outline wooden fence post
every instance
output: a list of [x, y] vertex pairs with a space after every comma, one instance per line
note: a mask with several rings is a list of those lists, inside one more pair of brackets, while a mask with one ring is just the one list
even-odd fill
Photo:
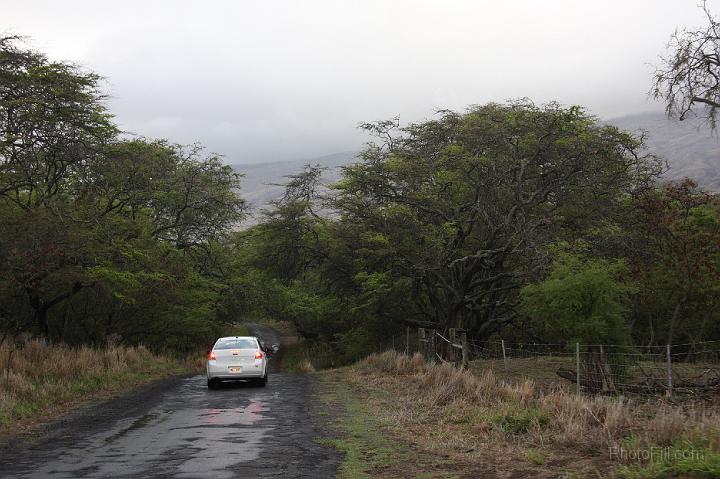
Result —
[[406, 328], [406, 339], [405, 354], [408, 355], [409, 355], [410, 349], [410, 328], [408, 325]]
[[576, 391], [577, 395], [580, 395], [581, 390], [580, 377], [580, 352], [579, 343], [576, 343]]
[[467, 332], [463, 331], [461, 334], [462, 356], [462, 369], [467, 370], [469, 363], [469, 347], [468, 343]]
[[504, 340], [505, 339], [501, 340], [501, 344], [503, 360], [504, 370], [504, 371], [507, 376], [507, 362], [505, 344]]
[[453, 363], [454, 366], [457, 367], [457, 363], [458, 355], [455, 346], [457, 344], [456, 335], [456, 328], [449, 328], [449, 334], [448, 338], [450, 342], [448, 349], [448, 360]]
[[672, 368], [671, 352], [671, 348], [670, 344], [667, 344], [666, 347], [667, 372], [667, 374], [668, 397], [672, 400], [673, 394]]
[[431, 331], [430, 329], [430, 334], [429, 351], [430, 361], [435, 362], [436, 360], [436, 330], [432, 329]]

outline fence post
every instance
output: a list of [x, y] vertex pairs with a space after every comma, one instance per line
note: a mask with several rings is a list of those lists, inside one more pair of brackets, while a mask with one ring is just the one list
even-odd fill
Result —
[[469, 348], [467, 336], [467, 332], [461, 332], [462, 356], [462, 369], [467, 370], [469, 362]]
[[667, 343], [666, 347], [667, 369], [667, 375], [668, 395], [671, 400], [673, 396], [672, 370], [671, 349], [671, 345]]
[[410, 328], [408, 325], [406, 328], [406, 341], [405, 354], [408, 355], [409, 355], [410, 349], [409, 350], [410, 338]]
[[429, 346], [430, 344], [430, 349], [429, 353], [430, 359], [433, 362], [437, 361], [436, 360], [436, 330], [432, 328], [431, 332], [431, 336]]
[[456, 352], [455, 344], [457, 343], [456, 336], [456, 328], [449, 328], [449, 332], [448, 336], [450, 343], [448, 348], [448, 360], [453, 363], [453, 365], [457, 367], [457, 360], [458, 356]]
[[9, 349], [8, 356], [7, 365], [6, 363], [5, 380], [5, 387], [9, 389], [9, 373], [11, 368], [13, 356], [13, 354], [15, 350], [16, 345], [11, 343], [12, 345], [11, 349]]
[[427, 359], [427, 345], [425, 342], [425, 337], [426, 337], [424, 328], [418, 328], [418, 349], [421, 354]]
[[600, 387], [602, 392], [607, 392], [609, 389], [609, 385], [606, 377], [605, 364], [605, 356], [603, 346], [601, 343], [599, 346], [599, 358], [600, 380], [601, 382]]
[[507, 364], [506, 351], [505, 347], [504, 338], [501, 342], [502, 351], [504, 370], [507, 375]]
[[581, 392], [580, 375], [580, 352], [579, 343], [576, 343], [576, 392], [579, 396]]

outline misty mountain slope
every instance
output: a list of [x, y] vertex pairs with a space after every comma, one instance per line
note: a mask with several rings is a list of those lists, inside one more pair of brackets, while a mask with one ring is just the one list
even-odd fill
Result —
[[667, 161], [670, 169], [665, 176], [669, 179], [679, 179], [685, 177], [689, 177], [697, 181], [699, 185], [709, 190], [720, 191], [720, 138], [711, 132], [709, 127], [696, 121], [687, 120], [682, 122], [675, 119], [667, 119], [664, 114], [659, 112], [638, 114], [612, 119], [607, 122], [625, 130], [636, 133], [643, 129], [647, 134], [647, 143], [651, 152], [659, 156]]
[[[696, 180], [704, 188], [715, 191], [720, 191], [720, 139], [712, 134], [707, 126], [698, 125], [698, 122], [670, 120], [665, 117], [663, 113], [643, 113], [613, 119], [606, 122], [637, 134], [641, 131], [647, 132], [647, 143], [651, 152], [658, 155], [667, 161], [670, 168], [665, 177], [669, 179], [679, 179], [687, 176]], [[289, 161], [252, 164], [237, 164], [231, 165], [235, 170], [244, 174], [241, 193], [251, 206], [251, 215], [257, 218], [262, 209], [267, 207], [270, 202], [281, 197], [283, 188], [277, 185], [287, 181], [286, 177], [301, 171], [306, 164], [318, 164], [328, 168], [323, 177], [323, 183], [335, 182], [340, 176], [340, 167], [354, 161], [358, 152], [343, 152], [316, 158]]]
[[242, 181], [241, 194], [250, 204], [252, 216], [256, 216], [274, 200], [278, 199], [282, 196], [283, 190], [282, 184], [287, 182], [287, 176], [300, 172], [306, 164], [317, 165], [328, 168], [323, 175], [323, 183], [332, 183], [340, 178], [340, 167], [354, 161], [358, 152], [343, 152], [315, 158], [289, 161], [251, 164], [231, 164], [234, 170], [244, 175]]

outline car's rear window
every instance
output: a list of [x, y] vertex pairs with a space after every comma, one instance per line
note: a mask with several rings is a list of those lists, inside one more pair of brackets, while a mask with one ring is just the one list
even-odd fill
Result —
[[214, 349], [220, 350], [221, 349], [251, 349], [259, 347], [254, 339], [237, 339], [233, 338], [231, 339], [221, 339], [215, 344]]

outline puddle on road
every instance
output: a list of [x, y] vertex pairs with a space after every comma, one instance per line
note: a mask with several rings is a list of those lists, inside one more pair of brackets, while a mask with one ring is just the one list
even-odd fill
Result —
[[272, 431], [271, 427], [262, 427], [262, 421], [267, 418], [264, 414], [273, 395], [270, 391], [256, 388], [236, 388], [209, 392], [204, 386], [204, 378], [189, 378], [175, 394], [167, 394], [162, 403], [146, 415], [118, 422], [110, 433], [92, 436], [72, 446], [59, 451], [57, 458], [38, 462], [45, 463], [28, 477], [104, 477], [170, 475], [177, 477], [232, 477], [233, 473], [226, 469], [230, 466], [259, 458], [263, 439]]
[[[199, 415], [205, 424], [218, 425], [228, 425], [233, 424], [252, 425], [265, 418], [262, 414], [263, 410], [263, 405], [260, 401], [252, 400], [245, 408], [225, 409], [209, 409]], [[201, 426], [193, 426], [196, 427], [203, 427]]]

